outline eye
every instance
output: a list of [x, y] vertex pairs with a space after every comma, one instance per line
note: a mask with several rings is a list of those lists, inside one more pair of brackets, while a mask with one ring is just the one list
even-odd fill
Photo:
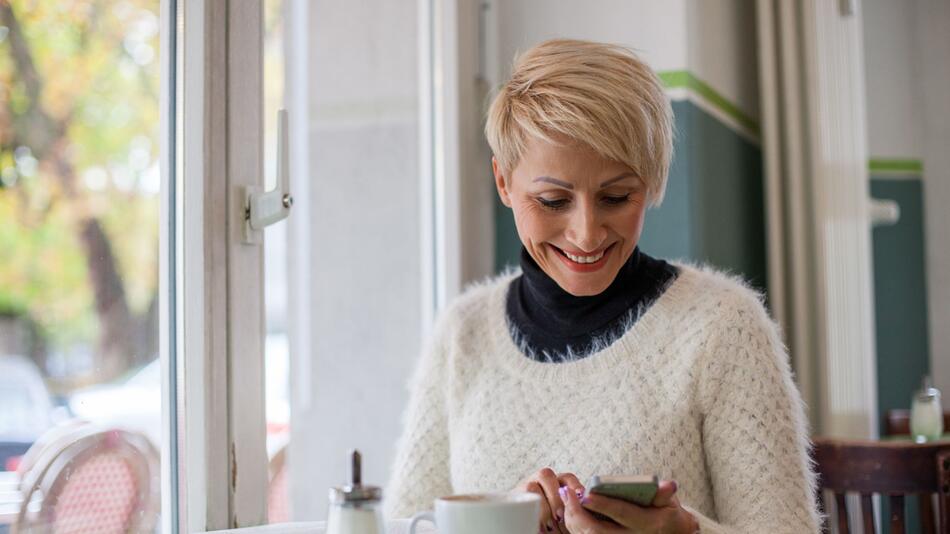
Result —
[[628, 194], [621, 196], [606, 196], [602, 197], [602, 202], [608, 205], [613, 206], [623, 204], [629, 200], [630, 194]]
[[537, 200], [544, 208], [556, 211], [559, 210], [564, 209], [569, 201], [568, 199], [561, 199], [549, 200], [542, 197], [537, 197]]

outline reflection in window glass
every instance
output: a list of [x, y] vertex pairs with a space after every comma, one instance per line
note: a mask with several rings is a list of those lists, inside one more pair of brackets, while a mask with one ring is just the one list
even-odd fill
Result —
[[92, 0], [0, 0], [0, 533], [14, 523], [51, 523], [54, 531], [113, 527], [124, 532], [156, 529], [159, 511], [160, 372], [158, 363], [159, 115], [159, 0], [96, 1]]

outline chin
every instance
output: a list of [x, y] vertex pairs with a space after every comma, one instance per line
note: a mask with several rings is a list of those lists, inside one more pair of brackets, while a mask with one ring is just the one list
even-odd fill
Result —
[[562, 280], [558, 280], [559, 286], [567, 292], [576, 297], [593, 296], [600, 294], [609, 287], [609, 283], [604, 283], [600, 282], [596, 283], [572, 283]]

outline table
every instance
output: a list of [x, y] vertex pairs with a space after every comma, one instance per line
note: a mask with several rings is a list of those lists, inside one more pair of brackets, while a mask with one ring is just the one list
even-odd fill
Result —
[[[301, 522], [285, 523], [255, 527], [248, 527], [240, 529], [212, 531], [216, 534], [299, 534], [325, 534], [325, 521], [317, 522]], [[386, 534], [408, 534], [410, 519], [399, 519], [386, 522]], [[417, 528], [417, 534], [437, 534], [437, 530], [428, 522], [421, 522]]]
[[[895, 435], [885, 436], [881, 437], [881, 441], [894, 442], [909, 442], [913, 443], [912, 435], [906, 434], [908, 435], [903, 434], [899, 435]], [[926, 443], [937, 443], [950, 445], [950, 433], [945, 433], [937, 440]]]

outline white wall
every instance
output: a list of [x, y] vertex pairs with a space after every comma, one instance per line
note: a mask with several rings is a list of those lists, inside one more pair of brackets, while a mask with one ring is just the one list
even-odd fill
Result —
[[[299, 167], [300, 150], [306, 151], [307, 197], [301, 199], [310, 215], [304, 230], [291, 235], [290, 254], [310, 249], [295, 277], [306, 283], [290, 284], [292, 306], [305, 298], [306, 323], [300, 325], [301, 313], [291, 317], [293, 340], [310, 339], [306, 346], [292, 345], [291, 384], [292, 411], [290, 452], [291, 498], [294, 519], [322, 519], [327, 511], [327, 488], [348, 482], [347, 449], [358, 448], [364, 453], [364, 482], [385, 486], [406, 400], [405, 383], [418, 355], [421, 328], [420, 221], [426, 207], [420, 205], [418, 169], [417, 24], [415, 4], [362, 0], [295, 1], [295, 16], [306, 16], [306, 25], [291, 24], [305, 60], [288, 63], [288, 80], [308, 87], [287, 87], [291, 102], [305, 97], [306, 125], [299, 132], [291, 156]], [[308, 295], [295, 290], [309, 286]]]
[[920, 82], [920, 53], [916, 39], [915, 0], [896, 2], [889, 0], [865, 0], [863, 7], [867, 88], [869, 154], [873, 157], [921, 159], [922, 155], [923, 92]]
[[754, 0], [720, 0], [713, 2], [706, 0], [688, 0], [688, 70], [713, 88], [750, 118], [755, 119], [759, 118], [759, 99], [755, 4]]
[[595, 40], [630, 46], [655, 70], [681, 70], [687, 63], [686, 12], [686, 0], [675, 0], [660, 2], [649, 0], [600, 0], [594, 3], [578, 0], [522, 0], [518, 2], [495, 0], [491, 3], [498, 11], [498, 65], [503, 75], [508, 73], [515, 55], [544, 40], [557, 37]]

